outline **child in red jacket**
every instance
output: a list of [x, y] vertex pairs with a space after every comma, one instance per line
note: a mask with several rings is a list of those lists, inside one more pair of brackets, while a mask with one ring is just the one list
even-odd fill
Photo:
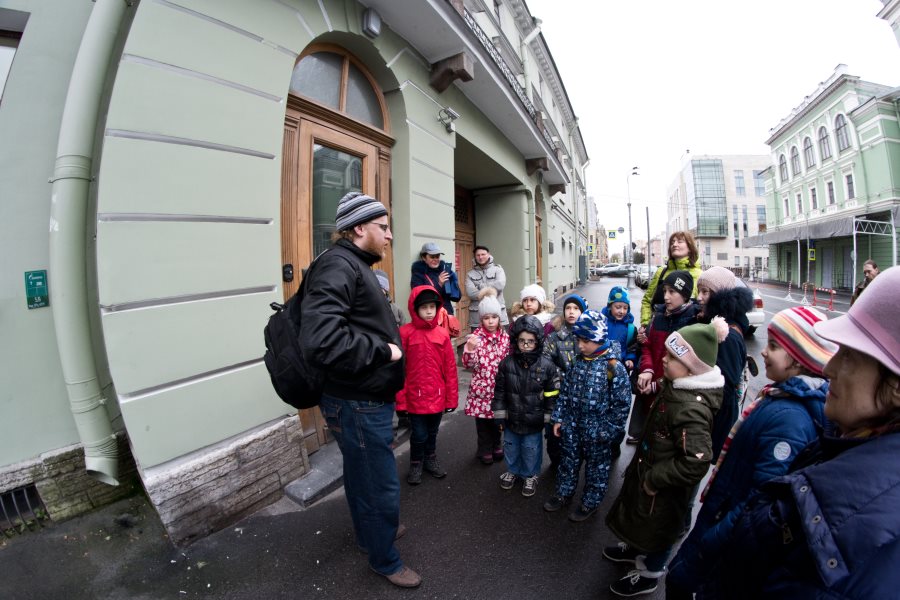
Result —
[[423, 469], [436, 478], [443, 478], [446, 474], [436, 457], [436, 439], [443, 413], [452, 411], [458, 406], [458, 385], [455, 353], [447, 330], [439, 326], [438, 313], [442, 303], [440, 294], [432, 286], [425, 285], [414, 287], [407, 302], [412, 322], [400, 328], [401, 341], [405, 357], [406, 376], [404, 389], [397, 393], [396, 408], [398, 413], [408, 412], [411, 427], [410, 448], [410, 464], [407, 481], [411, 486], [421, 483]]

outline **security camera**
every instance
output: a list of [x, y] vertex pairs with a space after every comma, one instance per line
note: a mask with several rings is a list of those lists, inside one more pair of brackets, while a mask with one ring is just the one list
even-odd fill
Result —
[[449, 107], [445, 109], [449, 117], [453, 120], [459, 119], [460, 115], [456, 111]]

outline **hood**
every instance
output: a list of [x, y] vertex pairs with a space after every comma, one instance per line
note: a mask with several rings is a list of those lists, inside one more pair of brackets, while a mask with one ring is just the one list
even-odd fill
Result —
[[684, 258], [674, 259], [669, 258], [668, 262], [667, 269], [668, 271], [677, 270], [684, 270], [689, 271], [694, 265], [689, 264], [689, 257], [685, 257]]
[[411, 291], [408, 301], [408, 309], [411, 319], [412, 324], [419, 329], [434, 329], [438, 324], [438, 315], [436, 314], [435, 318], [430, 321], [423, 320], [417, 313], [415, 306], [415, 301], [418, 296], [425, 292], [430, 292], [437, 295], [438, 309], [442, 306], [440, 293], [433, 287], [429, 285], [422, 285], [414, 287]]
[[485, 265], [479, 265], [473, 257], [472, 262], [472, 268], [475, 269], [484, 270], [490, 268], [494, 263], [494, 259], [492, 255], [489, 255], [489, 259]]
[[[535, 316], [526, 315], [517, 319], [512, 325], [509, 334], [512, 354], [529, 356], [538, 355], [542, 353], [544, 339], [543, 326]], [[516, 340], [518, 335], [523, 332], [527, 332], [535, 335], [537, 342], [535, 348], [527, 352], [523, 352], [519, 350]]]
[[411, 269], [412, 273], [424, 274], [427, 273], [439, 273], [444, 270], [445, 270], [446, 264], [442, 259], [437, 267], [433, 269], [428, 267], [427, 263], [423, 260], [420, 259], [412, 263]]
[[722, 290], [711, 295], [704, 308], [703, 321], [707, 322], [716, 316], [721, 316], [730, 324], [737, 324], [745, 333], [750, 325], [745, 314], [753, 308], [753, 293], [748, 287], [736, 287], [728, 290]]

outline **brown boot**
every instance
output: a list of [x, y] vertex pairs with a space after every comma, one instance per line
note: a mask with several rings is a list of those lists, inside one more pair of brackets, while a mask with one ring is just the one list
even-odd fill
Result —
[[421, 584], [422, 580], [418, 573], [406, 566], [402, 566], [400, 570], [395, 573], [388, 575], [383, 575], [389, 582], [398, 587], [407, 588], [413, 588], [417, 587]]

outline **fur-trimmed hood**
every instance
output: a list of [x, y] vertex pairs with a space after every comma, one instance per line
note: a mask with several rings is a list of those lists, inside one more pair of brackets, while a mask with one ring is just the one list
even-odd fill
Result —
[[723, 388], [725, 381], [718, 366], [714, 366], [712, 370], [706, 373], [679, 378], [672, 381], [672, 388], [679, 389], [694, 390]]
[[715, 316], [722, 316], [729, 325], [738, 325], [744, 333], [749, 329], [749, 322], [745, 313], [753, 309], [753, 293], [748, 287], [737, 287], [720, 291], [712, 294], [703, 308], [702, 322], [708, 322]]
[[[532, 315], [540, 320], [542, 325], [547, 323], [553, 318], [555, 310], [555, 304], [546, 299], [541, 306], [541, 311], [535, 315]], [[513, 304], [509, 312], [510, 318], [515, 319], [526, 314], [521, 301], [516, 301]]]

